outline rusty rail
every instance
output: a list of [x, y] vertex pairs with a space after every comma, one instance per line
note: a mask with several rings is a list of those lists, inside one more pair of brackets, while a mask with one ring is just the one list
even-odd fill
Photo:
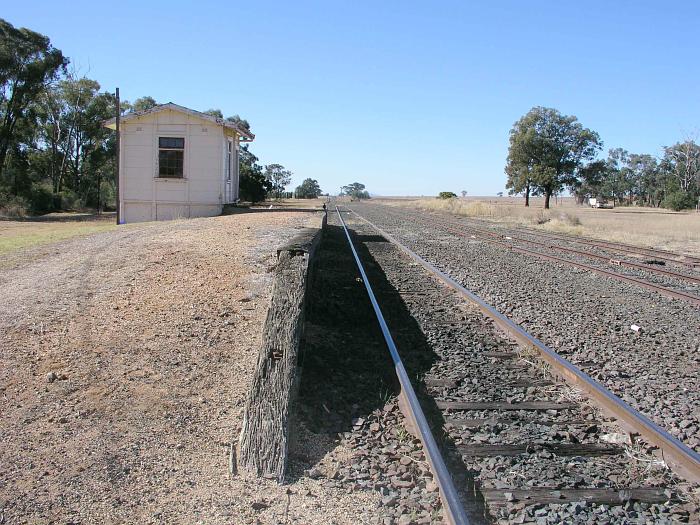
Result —
[[[456, 224], [448, 223], [452, 226], [456, 226], [468, 230], [476, 231], [491, 236], [503, 239], [517, 241], [560, 251], [571, 253], [576, 255], [598, 260], [624, 267], [628, 267], [647, 271], [660, 274], [693, 283], [700, 284], [700, 277], [688, 275], [660, 268], [647, 264], [639, 263], [617, 259], [587, 251], [570, 248], [546, 242], [532, 240], [512, 235], [506, 235], [494, 232], [481, 228], [465, 224]], [[445, 221], [440, 220], [439, 222], [444, 225]]]
[[336, 211], [340, 220], [354, 258], [392, 358], [401, 387], [401, 392], [408, 417], [416, 430], [422, 443], [425, 454], [439, 489], [445, 515], [449, 525], [469, 525], [469, 520], [462, 505], [450, 474], [445, 464], [437, 444], [419, 402], [377, 301], [362, 264], [356, 251], [347, 227], [340, 211], [336, 206]]
[[[667, 287], [638, 278], [568, 259], [513, 245], [503, 239], [502, 234], [486, 230], [465, 226], [481, 233], [484, 241], [500, 245], [512, 251], [539, 258], [566, 264], [614, 278], [621, 281], [632, 283], [665, 296], [685, 301], [700, 308], [700, 296]], [[433, 222], [445, 230], [458, 236], [467, 238], [471, 236], [453, 225], [447, 225], [442, 221], [436, 221], [433, 217]], [[412, 220], [405, 217], [401, 217], [405, 220]], [[484, 234], [491, 238], [484, 238]], [[675, 276], [680, 275], [670, 272]]]
[[506, 316], [498, 311], [476, 294], [470, 291], [402, 244], [389, 234], [353, 210], [349, 211], [373, 228], [386, 239], [394, 244], [403, 252], [426, 269], [432, 276], [476, 305], [514, 340], [523, 347], [535, 349], [544, 360], [549, 363], [558, 376], [582, 389], [603, 411], [615, 418], [629, 431], [640, 434], [651, 444], [657, 447], [663, 460], [680, 475], [693, 482], [700, 482], [700, 455], [638, 411], [544, 344]]
[[528, 228], [520, 228], [519, 230], [525, 233], [546, 238], [558, 239], [581, 244], [589, 245], [623, 253], [627, 253], [651, 257], [683, 265], [692, 268], [700, 265], [700, 258], [685, 254], [677, 253], [666, 250], [641, 247], [617, 242], [607, 241], [600, 239], [595, 239], [588, 237], [576, 237], [569, 235], [539, 232]]

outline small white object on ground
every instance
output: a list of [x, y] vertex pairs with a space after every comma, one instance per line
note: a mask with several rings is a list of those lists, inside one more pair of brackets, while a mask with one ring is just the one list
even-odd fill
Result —
[[615, 444], [631, 444], [631, 439], [628, 434], [618, 433], [609, 433], [601, 436], [601, 440], [608, 443]]
[[630, 327], [630, 329], [636, 332], [640, 332], [641, 331], [641, 327], [635, 324], [632, 324]]

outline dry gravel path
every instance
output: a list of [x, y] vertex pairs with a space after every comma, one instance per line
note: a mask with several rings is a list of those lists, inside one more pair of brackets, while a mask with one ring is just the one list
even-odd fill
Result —
[[[307, 213], [275, 212], [128, 226], [114, 231], [13, 253], [0, 260], [0, 490], [0, 523], [348, 523], [359, 523], [379, 497], [346, 493], [304, 476], [285, 486], [228, 474], [229, 444], [237, 437], [245, 394], [253, 370], [270, 291], [276, 247], [294, 235], [296, 228], [319, 222], [319, 217]], [[314, 448], [317, 436], [309, 434], [302, 446]], [[340, 458], [344, 451], [336, 446], [334, 454]]]

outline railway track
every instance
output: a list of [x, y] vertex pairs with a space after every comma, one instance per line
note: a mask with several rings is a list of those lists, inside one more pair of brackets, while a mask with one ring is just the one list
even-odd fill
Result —
[[[398, 294], [418, 320], [440, 358], [421, 379], [424, 394], [437, 410], [445, 433], [439, 441], [460, 458], [459, 472], [452, 471], [458, 486], [443, 486], [445, 476], [437, 475], [446, 515], [455, 523], [488, 521], [557, 523], [564, 521], [592, 523], [628, 522], [632, 519], [649, 519], [659, 523], [690, 520], [691, 515], [679, 502], [682, 497], [673, 485], [679, 481], [663, 469], [661, 462], [645, 454], [646, 446], [640, 441], [627, 441], [628, 434], [606, 414], [613, 413], [631, 432], [641, 434], [663, 451], [665, 459], [690, 479], [700, 480], [700, 457], [517, 326], [367, 220], [358, 216], [354, 229], [367, 239], [369, 228], [391, 242], [364, 242], [374, 258], [397, 288], [392, 292]], [[354, 247], [353, 253], [389, 347], [398, 364], [401, 358], [391, 335], [392, 318], [384, 320], [379, 303], [393, 290], [383, 290], [376, 298]], [[553, 380], [542, 368], [543, 361], [559, 376], [573, 382], [606, 409], [604, 413], [593, 408], [572, 389]], [[520, 348], [502, 339], [497, 330], [482, 318], [482, 311], [520, 344]], [[454, 508], [454, 493], [460, 491], [467, 518]], [[434, 458], [435, 447], [424, 447], [432, 466], [437, 460], [443, 465], [454, 463]], [[405, 402], [409, 421], [417, 421], [415, 402]], [[353, 241], [340, 212], [337, 213], [352, 248]], [[402, 382], [403, 397], [410, 397], [410, 383]], [[408, 264], [401, 252], [410, 257], [414, 265]], [[476, 306], [464, 306], [465, 298]], [[418, 432], [425, 446], [424, 431]], [[441, 284], [452, 288], [449, 294]], [[435, 278], [427, 279], [426, 270]]]
[[383, 209], [384, 212], [398, 219], [418, 223], [429, 224], [462, 238], [478, 238], [483, 241], [498, 245], [518, 253], [579, 268], [642, 287], [656, 292], [662, 295], [685, 301], [696, 306], [700, 307], [700, 296], [678, 288], [674, 288], [651, 281], [641, 276], [633, 276], [610, 270], [599, 266], [595, 266], [565, 257], [555, 255], [517, 245], [518, 242], [533, 245], [550, 250], [556, 250], [577, 256], [615, 265], [657, 274], [695, 285], [700, 284], [700, 277], [676, 272], [651, 265], [616, 259], [587, 251], [578, 250], [553, 244], [500, 233], [486, 229], [436, 218], [423, 216], [420, 220], [388, 209]]
[[[663, 268], [653, 263], [641, 263], [612, 257], [594, 252], [576, 249], [548, 242], [533, 240], [516, 234], [507, 230], [503, 233], [495, 232], [491, 230], [459, 222], [443, 221], [437, 221], [448, 227], [457, 227], [464, 230], [476, 232], [485, 236], [512, 242], [519, 242], [572, 254], [622, 267], [626, 267], [658, 274], [695, 284], [700, 284], [700, 276], [681, 273]], [[557, 236], [545, 236], [528, 232], [527, 235], [533, 235], [551, 240], [560, 240], [571, 241]]]
[[700, 258], [685, 254], [680, 254], [666, 250], [647, 248], [616, 242], [607, 241], [585, 237], [579, 237], [570, 235], [541, 232], [527, 228], [520, 228], [517, 230], [529, 235], [533, 235], [547, 239], [558, 240], [600, 248], [620, 253], [652, 258], [671, 263], [686, 266], [691, 268], [700, 267]]

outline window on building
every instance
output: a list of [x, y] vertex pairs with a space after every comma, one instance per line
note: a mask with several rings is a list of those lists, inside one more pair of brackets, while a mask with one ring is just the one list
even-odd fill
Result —
[[229, 141], [227, 142], [228, 146], [227, 160], [226, 167], [226, 180], [230, 182], [231, 181], [232, 161], [232, 143], [233, 142]]
[[162, 178], [183, 178], [184, 156], [184, 138], [174, 137], [159, 137], [159, 163], [158, 176]]

